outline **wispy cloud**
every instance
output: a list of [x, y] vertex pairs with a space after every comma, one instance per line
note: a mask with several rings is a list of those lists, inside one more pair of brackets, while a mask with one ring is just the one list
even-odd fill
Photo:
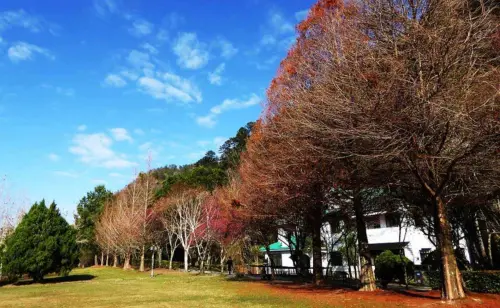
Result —
[[108, 174], [110, 175], [108, 176], [116, 178], [121, 178], [125, 177], [124, 175], [120, 173], [113, 172]]
[[124, 128], [113, 128], [109, 130], [115, 140], [118, 141], [127, 141], [132, 142], [133, 140], [131, 136], [129, 135], [128, 131]]
[[260, 97], [255, 94], [251, 94], [249, 98], [245, 100], [235, 99], [225, 99], [222, 103], [211, 108], [209, 114], [202, 116], [196, 118], [196, 122], [201, 126], [210, 127], [208, 128], [215, 126], [217, 116], [229, 110], [242, 109], [250, 107], [259, 104], [261, 100]]
[[113, 140], [107, 135], [103, 133], [97, 133], [93, 134], [79, 134], [75, 135], [72, 141], [72, 145], [69, 149], [69, 152], [77, 156], [79, 160], [83, 163], [93, 166], [108, 168], [125, 168], [135, 166], [138, 164], [127, 159], [126, 155], [117, 153], [112, 148]]
[[123, 87], [127, 85], [127, 83], [123, 78], [116, 74], [108, 74], [105, 79], [104, 81], [104, 85], [114, 87]]
[[47, 22], [43, 18], [30, 14], [21, 8], [20, 10], [12, 10], [8, 11], [0, 12], [0, 32], [16, 27], [23, 28], [31, 32], [36, 33], [41, 32], [45, 30], [50, 32], [52, 34], [57, 34], [58, 26], [54, 24]]
[[297, 21], [301, 21], [305, 19], [306, 18], [309, 11], [308, 9], [304, 9], [306, 10], [302, 10], [295, 13], [295, 17]]
[[209, 53], [206, 44], [198, 40], [196, 33], [181, 33], [176, 41], [173, 46], [173, 52], [178, 56], [177, 62], [180, 67], [194, 70], [199, 69], [203, 67], [208, 63], [209, 57]]
[[134, 129], [134, 134], [139, 135], [143, 135], [146, 133], [141, 129]]
[[148, 43], [145, 43], [140, 46], [151, 54], [154, 54], [155, 55], [159, 53], [158, 49], [152, 45]]
[[232, 43], [226, 39], [222, 37], [218, 37], [216, 41], [216, 45], [221, 49], [221, 57], [228, 59], [232, 57], [238, 53], [238, 49], [234, 47]]
[[56, 154], [52, 153], [51, 152], [48, 156], [48, 159], [54, 162], [56, 162], [60, 160], [60, 156]]
[[221, 85], [222, 83], [222, 78], [221, 74], [222, 74], [225, 68], [225, 63], [221, 63], [220, 65], [216, 67], [216, 69], [208, 74], [208, 79], [211, 84], [216, 85]]
[[159, 74], [158, 78], [148, 77], [142, 77], [138, 80], [138, 84], [143, 92], [147, 93], [156, 99], [171, 101], [176, 100], [184, 103], [197, 102], [202, 102], [202, 96], [197, 86], [190, 81], [172, 73]]
[[132, 27], [128, 29], [130, 33], [135, 36], [140, 37], [148, 35], [152, 33], [154, 28], [154, 25], [146, 20], [142, 19], [137, 19], [132, 23]]
[[87, 128], [87, 126], [82, 124], [83, 125], [79, 125], [77, 128], [78, 131], [82, 132], [86, 130]]
[[94, 0], [94, 8], [96, 12], [99, 16], [103, 17], [109, 14], [113, 14], [118, 12], [118, 7], [115, 1], [111, 0]]
[[8, 55], [9, 59], [13, 62], [18, 62], [26, 60], [32, 60], [36, 54], [42, 55], [51, 60], [55, 59], [54, 55], [48, 50], [39, 46], [31, 44], [24, 42], [17, 42], [8, 49]]

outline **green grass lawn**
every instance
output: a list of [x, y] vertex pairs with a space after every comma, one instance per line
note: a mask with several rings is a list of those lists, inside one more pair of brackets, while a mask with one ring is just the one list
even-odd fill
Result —
[[47, 283], [41, 284], [7, 285], [0, 288], [0, 307], [146, 307], [310, 307], [308, 303], [299, 299], [293, 299], [289, 297], [283, 297], [265, 290], [249, 290], [250, 283], [228, 281], [221, 277], [211, 276], [202, 276], [180, 273], [162, 273], [151, 280], [148, 273], [141, 273], [109, 268], [89, 268], [87, 269], [75, 269], [71, 274], [68, 281], [53, 280], [48, 279]]

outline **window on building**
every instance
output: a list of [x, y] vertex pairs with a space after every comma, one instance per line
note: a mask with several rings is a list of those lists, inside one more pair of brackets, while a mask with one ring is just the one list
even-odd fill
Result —
[[381, 228], [380, 222], [380, 218], [377, 214], [376, 216], [370, 216], [365, 218], [366, 226], [367, 229], [376, 229]]
[[330, 262], [332, 266], [341, 266], [343, 265], [343, 261], [342, 254], [340, 251], [332, 251], [330, 254]]
[[429, 248], [423, 248], [425, 249], [421, 249], [420, 252], [421, 261], [423, 262], [429, 255], [431, 251], [431, 249]]
[[329, 221], [330, 225], [331, 231], [331, 233], [336, 234], [341, 232], [341, 227], [340, 220], [336, 219]]
[[397, 213], [388, 213], [390, 214], [386, 214], [386, 227], [398, 227], [400, 224], [400, 215]]

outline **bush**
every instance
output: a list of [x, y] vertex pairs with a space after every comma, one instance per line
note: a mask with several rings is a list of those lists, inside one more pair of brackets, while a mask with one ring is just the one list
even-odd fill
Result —
[[471, 271], [462, 273], [465, 285], [467, 290], [469, 291], [483, 293], [500, 293], [500, 272], [487, 272]]
[[[491, 272], [469, 271], [463, 271], [462, 276], [465, 286], [466, 290], [473, 292], [484, 293], [500, 293], [500, 272]], [[440, 271], [430, 271], [425, 273], [426, 281], [429, 287], [435, 289], [439, 289], [441, 286], [441, 282]]]
[[384, 252], [375, 258], [375, 274], [377, 278], [381, 281], [383, 288], [387, 287], [387, 284], [391, 282], [395, 279], [398, 279], [400, 283], [405, 281], [405, 269], [408, 277], [412, 276], [414, 271], [414, 267], [413, 263], [406, 257], [394, 254], [388, 250]]

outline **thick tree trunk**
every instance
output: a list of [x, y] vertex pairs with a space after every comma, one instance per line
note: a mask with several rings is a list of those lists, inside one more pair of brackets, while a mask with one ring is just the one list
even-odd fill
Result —
[[184, 271], [187, 272], [188, 270], [188, 249], [184, 249]]
[[361, 291], [374, 291], [377, 289], [373, 269], [372, 258], [370, 250], [369, 250], [366, 226], [363, 213], [362, 201], [358, 193], [355, 193], [354, 200], [354, 206], [356, 223], [358, 242], [359, 251], [360, 259], [360, 271]]
[[141, 249], [140, 265], [139, 270], [140, 272], [144, 272], [145, 270], [145, 246], [143, 245]]
[[200, 262], [199, 270], [201, 274], [202, 272], [202, 275], [205, 271], [205, 267], [204, 269], [205, 262], [204, 259], [201, 259]]
[[94, 256], [94, 266], [98, 266], [99, 265], [98, 262], [98, 257], [96, 253]]
[[109, 253], [107, 253], [106, 256], [106, 267], [110, 266], [109, 265]]
[[101, 252], [101, 266], [104, 266], [104, 252]]
[[118, 265], [118, 257], [115, 253], [114, 255], [113, 266], [115, 269]]
[[131, 256], [130, 253], [126, 253], [128, 254], [125, 254], [125, 257], [123, 269], [126, 270], [131, 269], [130, 260]]
[[322, 214], [321, 207], [318, 206], [315, 210], [313, 221], [312, 249], [313, 259], [313, 271], [314, 281], [315, 285], [319, 285], [323, 283], [322, 262], [322, 243], [321, 238]]
[[440, 197], [436, 197], [435, 202], [435, 206], [434, 217], [437, 247], [440, 253], [441, 261], [441, 298], [444, 300], [454, 300], [466, 297], [462, 285], [462, 277], [457, 265], [454, 249], [452, 242], [452, 234], [444, 203]]
[[351, 261], [350, 248], [348, 244], [347, 233], [344, 233], [344, 238], [346, 258], [347, 263], [348, 267], [348, 272], [349, 278], [351, 278], [352, 280]]

